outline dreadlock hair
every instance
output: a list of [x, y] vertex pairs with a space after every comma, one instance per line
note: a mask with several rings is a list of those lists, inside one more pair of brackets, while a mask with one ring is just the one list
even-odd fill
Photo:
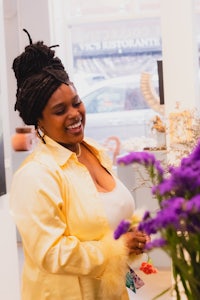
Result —
[[45, 45], [43, 41], [39, 41], [33, 44], [30, 36], [26, 29], [22, 29], [28, 34], [30, 45], [26, 46], [24, 52], [14, 59], [12, 67], [17, 81], [16, 103], [14, 109], [19, 111], [19, 115], [26, 125], [33, 125], [37, 128], [38, 119], [42, 117], [42, 112], [49, 99], [56, 89], [63, 83], [69, 85], [70, 83], [69, 77], [61, 61], [58, 57], [55, 57], [55, 52], [50, 48], [59, 46], [57, 45], [49, 47]]

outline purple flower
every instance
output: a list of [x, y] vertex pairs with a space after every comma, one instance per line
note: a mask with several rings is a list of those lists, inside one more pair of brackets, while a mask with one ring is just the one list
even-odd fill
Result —
[[155, 248], [162, 248], [167, 245], [167, 241], [163, 238], [157, 238], [159, 239], [154, 239], [154, 240], [149, 242], [145, 245], [145, 249], [149, 251], [150, 250], [154, 249]]
[[195, 232], [199, 234], [200, 230], [200, 195], [196, 195], [185, 203], [185, 210], [187, 214], [187, 218], [188, 222], [186, 222], [186, 230], [189, 232], [195, 233]]
[[180, 220], [188, 219], [187, 218], [187, 214], [184, 208], [185, 200], [186, 199], [181, 198], [177, 198], [175, 197], [170, 199], [166, 200], [161, 203], [161, 208], [154, 217], [151, 217], [149, 213], [147, 211], [145, 214], [142, 221], [139, 225], [139, 230], [145, 231], [147, 234], [151, 235], [168, 228], [174, 228], [174, 230], [180, 230]]
[[196, 146], [190, 155], [189, 158], [191, 161], [198, 161], [200, 157], [200, 140], [199, 140]]
[[118, 239], [120, 236], [128, 231], [130, 227], [131, 221], [127, 220], [122, 220], [119, 224], [115, 231], [114, 232], [114, 239]]
[[161, 208], [166, 209], [174, 210], [177, 214], [180, 214], [184, 208], [185, 200], [184, 198], [180, 197], [173, 197], [162, 201], [161, 206]]
[[144, 213], [143, 220], [144, 221], [150, 218], [150, 213], [151, 212], [147, 211]]
[[186, 204], [186, 209], [188, 212], [199, 213], [200, 213], [200, 195], [197, 195], [195, 196], [189, 200]]
[[[130, 164], [137, 163], [145, 167], [148, 173], [152, 183], [152, 193], [158, 201], [159, 207], [156, 214], [152, 212], [146, 211], [137, 229], [145, 232], [149, 235], [158, 234], [158, 238], [146, 244], [145, 249], [148, 251], [154, 248], [163, 248], [166, 253], [172, 258], [172, 263], [176, 292], [180, 299], [178, 284], [179, 279], [184, 283], [182, 287], [187, 287], [184, 291], [188, 299], [191, 295], [194, 299], [198, 298], [200, 291], [200, 277], [199, 273], [200, 243], [200, 139], [197, 145], [192, 152], [188, 156], [183, 158], [178, 166], [171, 166], [164, 172], [160, 164], [151, 153], [145, 152], [133, 152], [119, 159], [118, 163]], [[117, 238], [126, 231], [128, 227], [123, 226], [124, 222], [116, 232]]]
[[170, 209], [163, 209], [159, 211], [156, 217], [155, 221], [157, 224], [157, 229], [161, 230], [169, 227], [173, 227], [175, 230], [179, 229], [179, 222], [180, 218], [179, 214], [176, 213], [176, 211], [174, 211], [173, 207]]
[[128, 154], [122, 157], [118, 158], [117, 163], [119, 164], [123, 164], [128, 165], [132, 163], [137, 163], [141, 164], [146, 167], [151, 177], [155, 177], [157, 174], [157, 178], [159, 182], [162, 180], [164, 172], [163, 168], [161, 166], [160, 162], [156, 160], [154, 155], [148, 152], [142, 151], [144, 152], [131, 152]]
[[126, 165], [133, 163], [138, 163], [148, 165], [152, 164], [151, 165], [155, 163], [155, 156], [147, 152], [130, 152], [130, 153], [118, 159], [117, 162], [119, 164], [124, 163]]
[[156, 221], [156, 219], [151, 218], [145, 221], [143, 221], [139, 224], [138, 229], [140, 231], [144, 231], [147, 235], [156, 234], [158, 230], [158, 225]]
[[157, 194], [161, 195], [161, 196], [171, 192], [172, 188], [173, 190], [173, 185], [172, 181], [168, 179], [164, 179], [161, 183], [152, 187], [152, 194], [156, 195]]

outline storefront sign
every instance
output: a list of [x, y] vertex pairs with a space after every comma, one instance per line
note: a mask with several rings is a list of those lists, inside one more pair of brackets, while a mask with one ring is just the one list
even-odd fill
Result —
[[157, 38], [134, 38], [132, 39], [117, 40], [97, 41], [93, 41], [85, 43], [75, 44], [73, 44], [73, 51], [74, 57], [95, 56], [110, 55], [138, 53], [156, 52], [160, 52], [161, 50], [161, 39]]
[[72, 26], [71, 30], [73, 53], [74, 58], [95, 57], [110, 55], [110, 56], [131, 54], [132, 55], [140, 53], [156, 53], [161, 52], [162, 47], [161, 42], [160, 24], [158, 19], [148, 20], [139, 20], [112, 22], [92, 25], [86, 24], [73, 27]]

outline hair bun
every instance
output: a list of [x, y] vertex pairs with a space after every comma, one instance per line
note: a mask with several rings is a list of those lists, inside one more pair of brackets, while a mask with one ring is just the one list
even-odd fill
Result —
[[49, 47], [45, 45], [44, 45], [43, 41], [42, 41], [37, 42], [37, 43], [29, 45], [25, 47], [25, 51], [20, 55], [14, 59], [13, 64], [13, 68], [17, 81], [18, 87], [20, 87], [26, 79], [33, 75], [39, 74], [42, 70], [45, 67], [50, 66], [56, 69], [64, 69], [64, 68], [59, 58], [55, 57], [54, 59], [55, 51], [53, 50]]
[[17, 81], [17, 88], [15, 110], [18, 110], [20, 116], [26, 125], [33, 125], [37, 126], [37, 121], [41, 114], [48, 100], [53, 93], [62, 83], [66, 84], [70, 83], [68, 74], [67, 74], [61, 61], [58, 57], [55, 57], [55, 51], [50, 48], [58, 46], [57, 45], [49, 47], [44, 44], [43, 41], [39, 41], [33, 44], [29, 34], [26, 30], [24, 30], [29, 36], [30, 45], [26, 46], [24, 52], [22, 53], [14, 59], [12, 67]]

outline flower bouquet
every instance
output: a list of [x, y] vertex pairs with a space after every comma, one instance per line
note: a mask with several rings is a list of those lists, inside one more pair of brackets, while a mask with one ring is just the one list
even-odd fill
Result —
[[[136, 289], [140, 288], [144, 285], [144, 281], [137, 275], [132, 264], [139, 260], [140, 261], [142, 256], [142, 261], [140, 266], [139, 269], [141, 271], [146, 275], [153, 274], [157, 273], [157, 269], [153, 266], [152, 261], [148, 253], [144, 253], [146, 257], [145, 261], [143, 255], [144, 254], [142, 254], [135, 256], [134, 254], [133, 258], [131, 255], [128, 263], [129, 267], [129, 270], [126, 275], [126, 286], [134, 292], [136, 293]], [[141, 219], [137, 213], [135, 213], [130, 220], [122, 220], [117, 227], [114, 232], [114, 239], [118, 239], [122, 235], [130, 230], [136, 229]]]
[[178, 166], [169, 166], [166, 172], [154, 155], [148, 152], [132, 152], [118, 159], [117, 163], [126, 165], [134, 163], [142, 164], [147, 171], [152, 182], [152, 193], [157, 200], [159, 205], [159, 209], [155, 214], [148, 211], [145, 212], [138, 228], [150, 235], [156, 234], [156, 238], [146, 244], [146, 251], [156, 248], [161, 248], [172, 258], [172, 267], [174, 280], [172, 289], [176, 295], [176, 300], [181, 300], [184, 294], [188, 300], [194, 300], [199, 299], [200, 295], [200, 141], [192, 152], [186, 157], [182, 158]]

